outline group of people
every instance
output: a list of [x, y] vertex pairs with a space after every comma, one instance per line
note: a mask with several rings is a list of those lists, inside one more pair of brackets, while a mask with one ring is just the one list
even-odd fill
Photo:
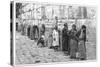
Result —
[[67, 51], [68, 53], [69, 56], [70, 54], [70, 58], [75, 59], [85, 60], [86, 58], [86, 48], [85, 44], [86, 40], [86, 26], [84, 25], [82, 25], [81, 29], [78, 31], [77, 31], [75, 23], [74, 25], [73, 23], [72, 28], [69, 32], [68, 30], [68, 26], [67, 23], [63, 25], [65, 26], [64, 27], [62, 31], [62, 49], [63, 51]]
[[[52, 30], [52, 34], [48, 36], [51, 36], [47, 38], [49, 38], [50, 39], [51, 37], [51, 41], [49, 41], [49, 45], [50, 44], [52, 44], [48, 47], [51, 49], [55, 49], [53, 50], [57, 51], [61, 49], [65, 54], [66, 52], [68, 56], [69, 55], [71, 59], [76, 59], [85, 60], [86, 58], [86, 48], [85, 44], [86, 40], [86, 26], [84, 25], [83, 24], [80, 30], [78, 30], [76, 29], [76, 25], [74, 24], [72, 25], [72, 29], [70, 30], [68, 30], [68, 24], [66, 23], [65, 22], [64, 27], [62, 30], [58, 30], [58, 28], [56, 24], [55, 26]], [[32, 39], [37, 40], [37, 45], [42, 44], [42, 45], [44, 48], [47, 44], [48, 46], [48, 43], [46, 43], [45, 34], [45, 29], [46, 29], [44, 24], [43, 23], [40, 29], [39, 28], [39, 27], [35, 25], [31, 26], [29, 25], [27, 28], [27, 33], [26, 33], [29, 38]], [[22, 30], [22, 31], [26, 30], [25, 29], [24, 30], [25, 26], [21, 26], [23, 27]]]
[[[40, 35], [41, 33], [41, 35], [44, 34], [45, 28], [44, 24], [41, 25], [41, 28], [37, 25], [34, 25], [26, 23], [20, 23], [16, 22], [16, 30], [17, 32], [21, 32], [22, 35], [25, 35], [32, 40], [38, 40], [38, 39]], [[39, 30], [41, 29], [41, 31]], [[39, 35], [39, 33], [40, 33], [40, 34]]]
[[[83, 24], [80, 30], [78, 30], [76, 29], [76, 25], [74, 24], [72, 25], [72, 29], [70, 30], [68, 30], [68, 26], [66, 22], [64, 25], [64, 29], [63, 27], [62, 31], [59, 31], [57, 26], [54, 27], [52, 31], [52, 33], [49, 38], [52, 37], [51, 39], [52, 41], [51, 42], [50, 49], [55, 49], [53, 50], [58, 51], [60, 49], [65, 53], [70, 56], [71, 59], [75, 59], [86, 60], [86, 48], [85, 44], [86, 40], [86, 26], [84, 25]], [[45, 42], [44, 36], [41, 36], [39, 40], [38, 39], [38, 43], [44, 44]]]

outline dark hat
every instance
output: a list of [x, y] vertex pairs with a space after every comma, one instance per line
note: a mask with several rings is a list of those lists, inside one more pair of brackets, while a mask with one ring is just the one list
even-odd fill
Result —
[[67, 22], [66, 24], [65, 22], [64, 26], [68, 26]]
[[85, 28], [86, 30], [86, 26], [84, 25], [82, 25], [82, 29]]

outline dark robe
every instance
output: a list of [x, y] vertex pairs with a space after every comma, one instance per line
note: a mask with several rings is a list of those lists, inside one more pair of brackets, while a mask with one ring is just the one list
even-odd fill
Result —
[[38, 39], [39, 35], [39, 31], [38, 26], [34, 25], [31, 27], [31, 39], [33, 40], [34, 39]]
[[64, 28], [63, 27], [62, 34], [62, 50], [64, 51], [68, 51], [69, 53], [69, 45], [68, 40], [69, 42], [68, 30]]
[[16, 22], [16, 31], [18, 31], [18, 22]]
[[35, 29], [35, 39], [38, 39], [39, 37], [39, 29], [37, 25], [35, 25], [34, 29], [35, 27], [34, 31]]
[[70, 57], [72, 58], [76, 58], [76, 55], [78, 47], [78, 42], [76, 36], [77, 30], [72, 30], [69, 32], [70, 38], [70, 42], [69, 40], [70, 44]]
[[43, 35], [45, 35], [45, 25], [42, 25], [42, 26], [40, 30], [40, 36]]
[[27, 29], [27, 35], [30, 39], [30, 32], [31, 26], [29, 25]]
[[22, 24], [22, 35], [25, 35], [25, 24]]

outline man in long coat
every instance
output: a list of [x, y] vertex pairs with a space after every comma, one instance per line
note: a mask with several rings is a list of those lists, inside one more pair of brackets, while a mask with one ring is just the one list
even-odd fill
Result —
[[68, 40], [69, 42], [68, 30], [68, 26], [66, 22], [64, 25], [64, 27], [62, 31], [62, 49], [63, 51], [67, 51], [69, 55], [69, 45]]

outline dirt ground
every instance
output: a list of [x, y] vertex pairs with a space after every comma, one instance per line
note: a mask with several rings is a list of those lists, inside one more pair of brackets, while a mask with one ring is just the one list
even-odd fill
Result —
[[[57, 62], [62, 62], [73, 61], [77, 61], [79, 60], [71, 59], [70, 59], [68, 55], [64, 54], [64, 52], [60, 51], [55, 51], [52, 49], [47, 48], [49, 47], [43, 47], [41, 48], [37, 46], [35, 41], [34, 40], [30, 40], [27, 36], [21, 35], [20, 33], [16, 32], [16, 61], [15, 61], [17, 65], [22, 64], [29, 64], [42, 63]], [[91, 39], [90, 37], [90, 40], [86, 42], [87, 56], [87, 60], [91, 60], [96, 59], [96, 43], [92, 41], [90, 41]]]

